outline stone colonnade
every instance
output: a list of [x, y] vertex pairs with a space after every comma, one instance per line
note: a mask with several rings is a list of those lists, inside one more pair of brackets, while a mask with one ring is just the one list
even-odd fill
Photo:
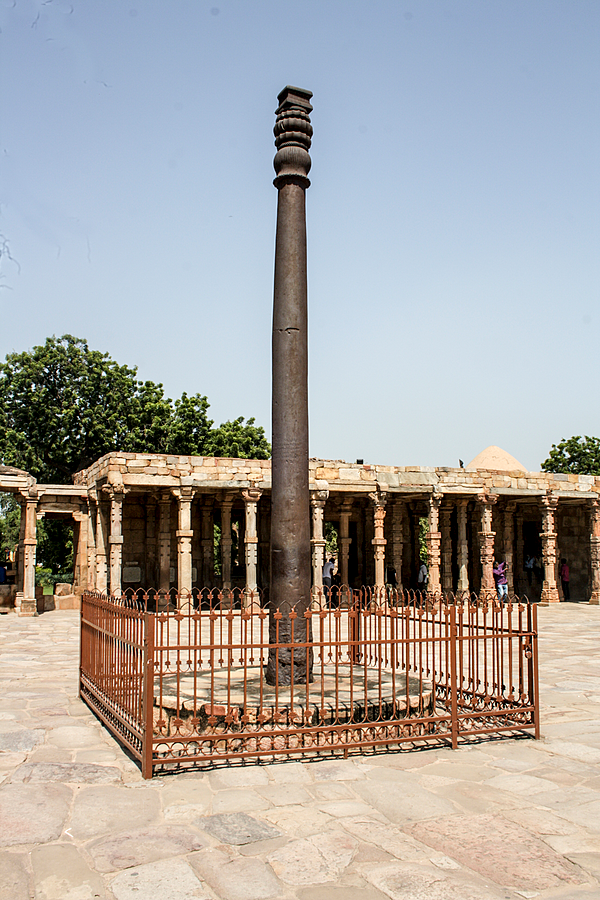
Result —
[[[338, 526], [338, 567], [343, 585], [349, 583], [351, 550], [362, 581], [380, 589], [385, 586], [389, 566], [395, 569], [398, 588], [410, 586], [408, 571], [418, 563], [418, 535], [415, 528], [424, 509], [428, 524], [429, 590], [495, 592], [492, 568], [495, 554], [506, 561], [509, 593], [522, 593], [526, 584], [524, 574], [524, 517], [531, 527], [541, 520], [541, 529], [536, 532], [542, 559], [541, 603], [560, 602], [558, 515], [564, 502], [551, 492], [533, 497], [507, 498], [488, 492], [463, 496], [433, 490], [425, 494], [404, 495], [380, 489], [369, 493], [332, 494], [328, 482], [319, 483], [311, 493], [312, 596], [321, 594], [326, 545], [324, 524], [332, 515]], [[221, 588], [232, 589], [232, 511], [235, 504], [245, 571], [244, 595], [249, 603], [265, 583], [264, 566], [259, 570], [259, 545], [265, 557], [265, 517], [259, 510], [262, 491], [253, 487], [207, 494], [190, 485], [139, 494], [145, 501], [146, 565], [157, 577], [147, 584], [167, 593], [174, 582], [181, 593], [191, 593], [194, 585], [210, 587], [215, 564], [214, 526], [216, 509], [221, 513]], [[75, 583], [79, 591], [90, 588], [119, 594], [131, 579], [124, 578], [124, 543], [123, 522], [125, 497], [130, 489], [120, 484], [109, 484], [71, 501], [71, 511], [61, 510], [75, 519]], [[18, 495], [22, 507], [16, 604], [19, 614], [35, 616], [36, 519], [46, 514], [35, 486]], [[600, 500], [591, 498], [586, 504], [589, 526], [589, 603], [600, 604]], [[176, 521], [172, 522], [174, 498], [177, 503]], [[243, 501], [242, 519], [239, 515], [239, 499]]]
[[[468, 497], [448, 495], [435, 490], [426, 495], [427, 541], [430, 592], [475, 590], [494, 595], [493, 567], [495, 555], [506, 562], [509, 592], [517, 592], [520, 583], [515, 574], [523, 569], [523, 514], [516, 500], [510, 500], [495, 513], [500, 496], [485, 491]], [[177, 499], [177, 587], [180, 592], [191, 593], [194, 582], [209, 587], [214, 567], [214, 512], [218, 507], [221, 519], [221, 589], [232, 590], [232, 510], [237, 500], [244, 500], [243, 537], [245, 571], [245, 596], [251, 599], [259, 588], [259, 502], [263, 492], [254, 488], [223, 492], [221, 496], [203, 494], [190, 487], [172, 489], [148, 498], [147, 556], [151, 559], [158, 552], [158, 589], [167, 592], [173, 581], [171, 559], [171, 498]], [[343, 584], [349, 584], [350, 524], [358, 510], [367, 510], [366, 539], [372, 548], [373, 571], [372, 586], [383, 589], [388, 565], [395, 568], [398, 587], [402, 587], [402, 575], [405, 550], [410, 544], [406, 515], [410, 500], [382, 489], [368, 494], [338, 497], [335, 515], [338, 526], [338, 569]], [[118, 593], [122, 588], [122, 522], [124, 489], [107, 488], [108, 508], [92, 500], [90, 507], [95, 526], [79, 530], [80, 559], [86, 546], [88, 560], [95, 556], [95, 588]], [[538, 500], [543, 529], [539, 533], [542, 550], [543, 572], [542, 603], [559, 602], [556, 518], [558, 499], [549, 493]], [[326, 545], [324, 527], [327, 503], [333, 499], [326, 484], [311, 492], [312, 596], [322, 593], [322, 575]], [[592, 587], [590, 603], [600, 603], [600, 501], [590, 502]], [[197, 551], [193, 548], [192, 501], [199, 497]], [[201, 580], [192, 576], [194, 551], [203, 574]], [[158, 536], [154, 532], [156, 502], [159, 508]], [[503, 536], [500, 543], [492, 523], [499, 522]], [[475, 512], [470, 526], [469, 503]], [[470, 584], [469, 571], [476, 576]]]

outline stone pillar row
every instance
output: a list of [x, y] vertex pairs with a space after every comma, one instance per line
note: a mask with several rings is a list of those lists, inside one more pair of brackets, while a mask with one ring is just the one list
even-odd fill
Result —
[[[123, 542], [123, 505], [126, 489], [121, 484], [108, 484], [99, 495], [93, 490], [79, 511], [72, 513], [76, 523], [75, 583], [78, 590], [94, 589], [119, 595], [122, 589]], [[174, 496], [177, 500], [177, 583], [180, 591], [192, 593], [192, 530], [191, 510], [195, 489], [188, 485], [147, 497], [146, 515], [147, 571], [154, 571], [157, 562], [159, 591], [168, 592], [172, 581], [171, 519]], [[451, 516], [456, 507], [457, 525], [456, 563], [458, 567], [457, 592], [469, 591], [468, 499], [462, 497], [452, 506], [436, 490], [430, 495], [428, 515], [429, 591], [453, 590]], [[523, 592], [523, 517], [514, 501], [508, 503], [502, 513], [502, 547], [495, 547], [496, 534], [492, 529], [493, 508], [498, 495], [483, 493], [478, 495], [477, 530], [482, 592], [495, 593], [493, 567], [495, 550], [506, 561], [509, 594]], [[386, 504], [390, 507], [391, 541], [388, 558], [396, 570], [398, 588], [402, 587], [403, 547], [408, 534], [405, 528], [406, 503], [397, 498], [387, 502], [386, 491], [371, 492], [374, 575], [374, 587], [384, 588], [387, 543], [384, 530]], [[22, 509], [16, 607], [20, 615], [35, 615], [36, 516], [40, 517], [37, 493], [33, 490], [20, 495]], [[557, 580], [558, 555], [555, 522], [558, 498], [549, 493], [540, 500], [542, 516], [542, 541], [544, 577], [540, 602], [547, 604], [561, 601]], [[243, 537], [246, 569], [246, 598], [254, 597], [258, 588], [258, 507], [262, 491], [250, 488], [242, 492], [245, 505]], [[313, 598], [322, 593], [322, 570], [325, 559], [324, 512], [329, 492], [326, 486], [310, 493]], [[209, 584], [214, 570], [214, 498], [206, 496], [197, 516], [202, 535], [197, 550], [203, 577], [197, 580]], [[591, 604], [600, 604], [600, 500], [590, 501]], [[228, 491], [220, 502], [222, 527], [221, 542], [223, 589], [231, 589], [231, 513], [236, 494]], [[342, 583], [348, 584], [352, 500], [344, 500], [340, 509], [339, 566]], [[158, 505], [158, 530], [155, 522]]]

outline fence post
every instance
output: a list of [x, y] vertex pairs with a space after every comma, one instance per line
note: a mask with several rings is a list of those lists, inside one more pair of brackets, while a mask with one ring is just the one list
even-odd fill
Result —
[[84, 611], [86, 596], [85, 592], [81, 595], [80, 618], [79, 641], [79, 666], [78, 689], [78, 698], [81, 699], [81, 685], [83, 665], [83, 644], [84, 636], [83, 631]]
[[[457, 650], [456, 627], [456, 604], [453, 602], [449, 604], [450, 614], [450, 667], [451, 689], [451, 720], [452, 748], [457, 749], [459, 732], [458, 725], [457, 683]], [[442, 605], [439, 610], [443, 609]]]
[[154, 692], [154, 649], [155, 637], [154, 632], [155, 618], [153, 613], [146, 611], [144, 615], [143, 691], [142, 702], [142, 732], [143, 736], [142, 751], [142, 775], [144, 779], [152, 779], [153, 769], [153, 714]]
[[531, 655], [528, 663], [529, 673], [529, 691], [533, 701], [534, 735], [535, 739], [541, 739], [540, 722], [539, 689], [538, 662], [537, 623], [537, 604], [533, 603], [528, 603], [528, 627], [531, 637]]

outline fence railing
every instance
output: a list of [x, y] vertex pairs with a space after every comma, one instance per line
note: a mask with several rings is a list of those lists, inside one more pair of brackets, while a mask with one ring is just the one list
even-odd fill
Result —
[[[513, 596], [502, 604], [496, 598], [341, 588], [337, 594], [317, 592], [307, 610], [272, 612], [257, 593], [208, 590], [185, 596], [173, 592], [128, 592], [116, 598], [88, 592], [82, 597], [80, 696], [139, 761], [145, 778], [159, 766], [205, 766], [223, 760], [292, 755], [319, 755], [441, 741], [457, 746], [460, 739], [506, 732], [532, 731], [539, 738], [536, 606]], [[278, 660], [286, 656], [290, 684], [268, 683], [264, 673], [271, 655], [270, 672], [279, 673]]]

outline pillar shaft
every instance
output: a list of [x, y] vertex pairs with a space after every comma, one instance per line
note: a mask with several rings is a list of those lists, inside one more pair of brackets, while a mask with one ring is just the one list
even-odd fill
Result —
[[79, 595], [88, 589], [88, 544], [89, 522], [89, 516], [87, 508], [74, 512], [73, 517], [76, 523], [76, 546], [74, 566], [74, 592]]
[[542, 549], [544, 572], [544, 576], [541, 594], [541, 603], [545, 605], [560, 602], [556, 581], [556, 533], [554, 527], [554, 519], [558, 498], [554, 497], [549, 493], [541, 500], [542, 510], [542, 531], [540, 535], [542, 543]]
[[222, 586], [224, 590], [231, 590], [231, 574], [232, 548], [233, 544], [231, 534], [231, 514], [233, 502], [232, 496], [228, 494], [221, 503], [221, 564]]
[[442, 499], [442, 495], [433, 493], [429, 500], [429, 530], [427, 536], [428, 562], [428, 569], [429, 577], [428, 588], [431, 593], [438, 594], [441, 590], [440, 568], [441, 560], [441, 540], [442, 536], [439, 529], [439, 512]]
[[258, 505], [261, 495], [261, 491], [257, 489], [249, 489], [242, 492], [245, 505], [245, 562], [246, 572], [245, 605], [248, 606], [259, 603], [257, 578], [258, 580]]
[[349, 555], [351, 540], [349, 533], [349, 525], [352, 509], [352, 505], [351, 501], [344, 501], [341, 508], [340, 517], [339, 554], [339, 568], [342, 585], [348, 585], [349, 581]]
[[478, 497], [480, 504], [480, 528], [479, 537], [481, 572], [481, 594], [493, 594], [495, 590], [495, 583], [493, 574], [495, 534], [492, 530], [492, 516], [493, 506], [497, 501], [497, 495], [483, 494]]
[[193, 532], [191, 526], [191, 509], [194, 493], [193, 488], [186, 486], [175, 490], [174, 494], [178, 503], [178, 528], [176, 532], [177, 541], [178, 585], [179, 603], [190, 601], [192, 588], [192, 551], [191, 544]]
[[166, 491], [160, 495], [159, 504], [159, 590], [162, 592], [168, 592], [170, 588], [171, 548], [171, 494]]
[[379, 591], [383, 591], [385, 587], [385, 551], [387, 542], [384, 536], [384, 530], [386, 498], [385, 494], [378, 492], [369, 494], [371, 500], [373, 505], [373, 526], [374, 536], [372, 540], [374, 551], [375, 574], [374, 583], [374, 587]]
[[22, 616], [37, 616], [35, 593], [35, 575], [37, 539], [36, 534], [37, 517], [36, 517], [38, 496], [32, 491], [26, 495], [22, 504], [22, 521], [24, 520], [22, 544], [23, 550], [23, 582], [22, 595], [18, 599], [18, 614]]
[[508, 591], [510, 595], [515, 594], [514, 562], [513, 558], [514, 536], [514, 519], [516, 507], [516, 503], [512, 502], [506, 505], [504, 513], [503, 532], [503, 555], [506, 566], [507, 581]]
[[121, 593], [123, 537], [122, 530], [122, 510], [124, 493], [123, 490], [112, 489], [109, 494], [110, 498], [110, 531], [109, 535], [110, 555], [110, 593], [115, 596], [119, 596]]
[[[270, 630], [270, 642], [304, 641], [307, 636], [307, 622], [303, 614], [310, 603], [311, 561], [308, 457], [308, 380], [306, 237], [305, 192], [310, 183], [307, 177], [311, 162], [308, 152], [312, 136], [310, 92], [288, 86], [280, 93], [275, 130], [277, 152], [274, 161], [278, 194], [274, 284], [272, 353], [272, 476]], [[305, 682], [311, 663], [307, 652], [286, 650], [270, 651], [266, 674], [267, 683], [289, 684], [291, 680]], [[290, 618], [291, 609], [299, 616], [294, 620]], [[275, 618], [276, 611], [284, 617]]]
[[145, 582], [147, 587], [155, 588], [159, 583], [158, 579], [157, 558], [157, 502], [155, 494], [149, 494], [146, 500], [146, 516], [145, 523], [146, 533], [145, 572]]
[[469, 591], [469, 578], [468, 574], [469, 554], [469, 550], [467, 536], [467, 522], [468, 500], [462, 498], [458, 503], [457, 513], [458, 519], [458, 545], [457, 549], [458, 553], [458, 579], [457, 590], [459, 594]]
[[600, 605], [600, 503], [597, 499], [591, 502], [590, 511], [590, 552], [591, 574], [591, 589], [589, 603], [593, 605]]
[[404, 536], [404, 524], [405, 514], [404, 503], [396, 498], [393, 506], [392, 513], [392, 531], [393, 553], [392, 560], [394, 568], [396, 572], [397, 590], [402, 592], [403, 588], [402, 575], [403, 558]]
[[311, 507], [312, 533], [311, 543], [312, 549], [312, 574], [313, 600], [324, 600], [323, 587], [323, 576], [322, 572], [325, 559], [325, 551], [326, 543], [324, 533], [324, 509], [328, 495], [328, 490], [321, 490], [312, 492], [310, 501]]
[[523, 526], [523, 516], [520, 512], [515, 515], [516, 545], [516, 553], [514, 571], [514, 591], [520, 596], [526, 593], [527, 586], [524, 573], [524, 549]]
[[96, 576], [97, 572], [96, 561], [96, 536], [95, 532], [97, 511], [96, 510], [96, 505], [91, 498], [88, 501], [88, 546], [87, 550], [88, 564], [88, 590], [96, 590]]
[[202, 586], [211, 589], [214, 587], [214, 528], [213, 505], [212, 498], [205, 498], [202, 508], [202, 539], [201, 543], [202, 547]]
[[107, 532], [106, 511], [105, 506], [101, 501], [99, 495], [96, 506], [96, 589], [102, 593], [106, 593], [108, 585], [107, 558], [106, 550], [107, 540]]
[[441, 552], [442, 574], [442, 590], [449, 593], [453, 588], [452, 575], [452, 552], [451, 529], [451, 519], [452, 507], [448, 505], [444, 505], [441, 509]]

